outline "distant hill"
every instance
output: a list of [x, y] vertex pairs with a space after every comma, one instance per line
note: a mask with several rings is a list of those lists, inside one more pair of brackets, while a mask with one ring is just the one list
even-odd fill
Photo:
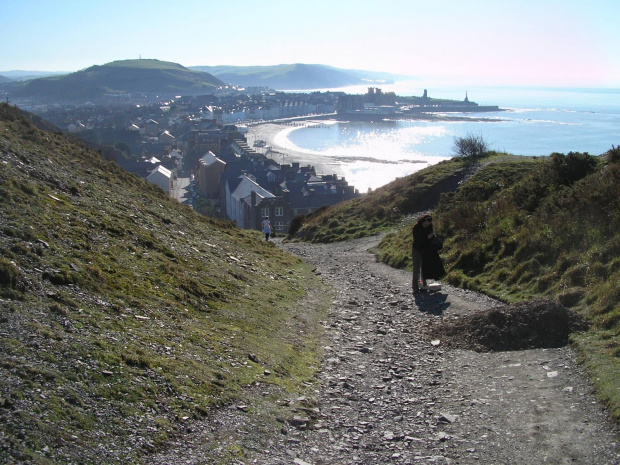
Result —
[[16, 70], [11, 70], [9, 71], [0, 71], [0, 75], [8, 78], [13, 81], [22, 81], [45, 77], [63, 75], [71, 73], [67, 71], [38, 71]]
[[93, 66], [87, 69], [65, 75], [41, 78], [3, 85], [4, 89], [13, 97], [35, 97], [43, 101], [82, 102], [86, 100], [96, 101], [107, 94], [142, 93], [157, 93], [165, 95], [174, 95], [178, 94], [193, 95], [210, 93], [216, 88], [224, 83], [210, 74], [186, 68], [178, 64], [151, 59], [115, 61], [101, 66]]
[[228, 83], [245, 87], [258, 86], [264, 86], [279, 90], [301, 90], [344, 87], [353, 85], [370, 84], [382, 84], [391, 83], [402, 76], [379, 72], [341, 69], [319, 64], [304, 64], [299, 63], [268, 66], [195, 66], [189, 68], [207, 72]]
[[0, 75], [0, 84], [11, 82], [13, 82], [13, 80], [3, 75]]

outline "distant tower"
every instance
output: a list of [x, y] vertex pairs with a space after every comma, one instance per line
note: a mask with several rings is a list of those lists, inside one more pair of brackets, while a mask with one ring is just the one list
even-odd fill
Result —
[[466, 96], [464, 100], [464, 102], [468, 103], [469, 102], [468, 97], [467, 90], [466, 92]]
[[428, 97], [427, 93], [427, 89], [424, 89], [423, 96], [422, 98], [426, 100]]

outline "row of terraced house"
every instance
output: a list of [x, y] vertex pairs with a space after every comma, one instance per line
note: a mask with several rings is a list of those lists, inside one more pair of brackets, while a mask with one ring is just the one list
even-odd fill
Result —
[[260, 229], [262, 220], [268, 216], [276, 234], [286, 234], [292, 219], [296, 216], [310, 213], [322, 206], [331, 205], [360, 195], [344, 178], [334, 175], [318, 175], [312, 165], [302, 166], [298, 163], [280, 164], [252, 150], [243, 136], [238, 135], [228, 146], [228, 150], [224, 150], [217, 155], [213, 151], [209, 151], [199, 158], [196, 171], [196, 188], [200, 195], [213, 201], [220, 215], [235, 221], [238, 226], [245, 229]]

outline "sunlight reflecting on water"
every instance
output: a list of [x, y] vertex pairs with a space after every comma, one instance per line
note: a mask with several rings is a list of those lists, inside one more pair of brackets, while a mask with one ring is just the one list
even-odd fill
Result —
[[[302, 153], [315, 154], [327, 157], [345, 173], [348, 182], [364, 193], [369, 187], [375, 188], [453, 156], [454, 139], [472, 134], [483, 137], [491, 150], [529, 156], [546, 156], [554, 152], [567, 153], [573, 151], [600, 155], [620, 142], [620, 89], [574, 89], [514, 88], [469, 88], [469, 99], [484, 105], [497, 105], [505, 111], [470, 114], [457, 114], [459, 120], [409, 121], [331, 121], [317, 120], [286, 128], [275, 137], [274, 144]], [[462, 99], [465, 93], [464, 88], [429, 89], [430, 95], [442, 98]], [[409, 82], [411, 92], [407, 93], [407, 87], [385, 86], [384, 91], [394, 90], [399, 95], [420, 95], [423, 88], [420, 82]], [[349, 90], [365, 93], [365, 86]]]
[[[440, 125], [429, 125], [408, 121], [384, 122], [375, 124], [367, 122], [333, 122], [312, 123], [302, 126], [286, 127], [274, 137], [274, 144], [283, 148], [302, 153], [321, 155], [330, 158], [344, 175], [349, 184], [354, 186], [361, 192], [366, 192], [369, 188], [375, 189], [388, 183], [399, 177], [408, 175], [428, 166], [451, 157], [442, 154], [442, 149], [433, 150], [431, 146], [439, 140], [443, 140], [448, 133], [448, 128]], [[424, 151], [416, 150], [416, 147], [424, 147]]]
[[382, 164], [370, 162], [358, 162], [349, 164], [344, 162], [340, 167], [349, 185], [353, 185], [361, 193], [365, 193], [370, 189], [374, 190], [391, 182], [400, 177], [404, 177], [429, 166], [434, 163], [414, 163]]

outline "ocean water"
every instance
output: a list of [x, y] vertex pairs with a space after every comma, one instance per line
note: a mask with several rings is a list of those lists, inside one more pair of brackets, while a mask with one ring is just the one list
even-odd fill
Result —
[[[457, 89], [453, 86], [435, 90], [428, 88], [429, 97], [456, 99], [463, 100], [466, 91], [469, 99], [481, 105], [497, 105], [505, 111], [452, 115], [466, 117], [465, 121], [385, 121], [379, 122], [307, 121], [305, 125], [285, 129], [276, 139], [278, 144], [298, 151], [316, 153], [332, 158], [349, 183], [363, 192], [385, 185], [398, 177], [405, 176], [430, 165], [454, 156], [454, 138], [470, 135], [482, 136], [492, 150], [527, 156], [545, 156], [555, 152], [566, 153], [574, 151], [599, 155], [620, 144], [620, 89], [488, 88]], [[384, 91], [395, 91], [397, 95], [421, 95], [423, 90], [418, 83], [409, 82], [380, 87]], [[367, 88], [340, 89], [350, 93], [365, 93]]]

